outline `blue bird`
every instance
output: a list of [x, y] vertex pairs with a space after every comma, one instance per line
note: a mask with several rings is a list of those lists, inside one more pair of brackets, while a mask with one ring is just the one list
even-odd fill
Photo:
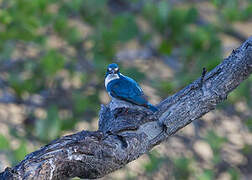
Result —
[[143, 91], [136, 81], [126, 76], [122, 75], [119, 71], [119, 67], [117, 64], [113, 63], [109, 65], [108, 65], [106, 74], [105, 79], [105, 86], [107, 91], [109, 95], [115, 98], [126, 101], [132, 103], [136, 105], [143, 106], [149, 109], [155, 113], [158, 109], [147, 101], [143, 92]]

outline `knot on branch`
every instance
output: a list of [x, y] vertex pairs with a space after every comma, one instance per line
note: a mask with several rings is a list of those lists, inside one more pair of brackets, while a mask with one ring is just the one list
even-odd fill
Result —
[[125, 131], [132, 131], [136, 130], [143, 124], [147, 122], [155, 121], [158, 119], [150, 110], [140, 106], [134, 105], [130, 103], [124, 101], [113, 99], [112, 100], [107, 106], [101, 105], [101, 109], [99, 117], [99, 131], [101, 131], [105, 134], [116, 134]]

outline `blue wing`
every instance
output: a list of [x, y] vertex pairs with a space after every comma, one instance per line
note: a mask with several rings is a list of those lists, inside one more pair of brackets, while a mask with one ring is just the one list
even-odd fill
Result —
[[147, 105], [148, 103], [148, 102], [145, 97], [143, 92], [139, 85], [132, 79], [128, 77], [124, 76], [121, 75], [120, 78], [112, 81], [108, 84], [107, 89], [111, 96], [116, 98], [131, 102], [132, 103], [139, 105]]

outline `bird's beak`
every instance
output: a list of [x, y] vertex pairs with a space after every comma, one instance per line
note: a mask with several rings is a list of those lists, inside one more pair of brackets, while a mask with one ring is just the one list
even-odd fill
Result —
[[112, 70], [112, 74], [115, 74], [115, 70]]

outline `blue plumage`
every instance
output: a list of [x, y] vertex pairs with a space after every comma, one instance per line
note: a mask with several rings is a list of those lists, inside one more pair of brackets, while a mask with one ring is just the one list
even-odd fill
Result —
[[148, 108], [154, 112], [158, 110], [157, 108], [148, 102], [141, 88], [137, 83], [137, 82], [130, 78], [121, 74], [119, 71], [119, 68], [117, 64], [113, 63], [108, 66], [106, 75], [105, 80], [105, 86], [107, 90], [107, 92], [113, 97], [122, 100], [141, 106]]

